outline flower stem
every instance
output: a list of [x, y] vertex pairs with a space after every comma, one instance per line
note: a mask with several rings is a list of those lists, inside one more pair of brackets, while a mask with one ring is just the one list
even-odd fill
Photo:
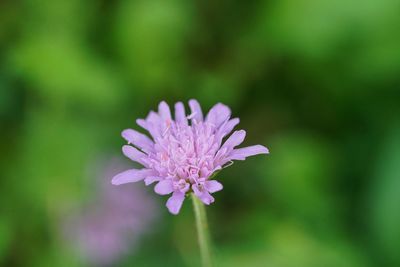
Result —
[[193, 203], [194, 212], [196, 221], [196, 225], [198, 237], [198, 241], [200, 250], [201, 258], [203, 267], [212, 267], [211, 252], [209, 232], [209, 228], [208, 228], [206, 212], [204, 204], [192, 193], [191, 196]]

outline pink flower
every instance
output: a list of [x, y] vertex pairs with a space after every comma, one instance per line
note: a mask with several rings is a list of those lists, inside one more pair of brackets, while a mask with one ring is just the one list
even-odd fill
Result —
[[192, 191], [204, 204], [208, 205], [215, 201], [211, 194], [223, 189], [222, 184], [212, 179], [212, 175], [235, 160], [243, 160], [247, 157], [259, 154], [269, 154], [268, 149], [261, 145], [257, 145], [241, 148], [235, 148], [243, 142], [246, 132], [243, 130], [235, 131], [223, 142], [224, 138], [228, 136], [239, 122], [238, 118], [230, 119], [231, 110], [221, 103], [214, 105], [204, 119], [200, 104], [195, 100], [190, 100], [189, 104], [192, 114], [186, 117], [184, 106], [181, 102], [175, 103], [175, 116], [173, 120], [168, 104], [161, 102], [158, 108], [158, 113], [151, 111], [145, 120], [139, 118], [136, 123], [149, 132], [152, 138], [147, 136], [132, 129], [127, 129], [122, 132], [122, 137], [128, 141], [128, 145], [124, 145], [122, 149], [125, 156], [145, 167], [141, 169], [130, 169], [115, 176], [112, 180], [112, 184], [117, 185], [144, 180], [146, 185], [156, 182], [155, 193], [162, 195], [173, 194], [168, 200], [166, 206], [172, 214], [178, 214], [186, 195]]
[[90, 181], [97, 180], [96, 186], [91, 188], [93, 197], [83, 205], [79, 205], [65, 213], [60, 219], [61, 233], [64, 241], [83, 261], [91, 266], [114, 266], [122, 258], [132, 252], [140, 246], [141, 238], [152, 230], [159, 217], [159, 208], [153, 197], [137, 186], [127, 187], [110, 187], [108, 178], [127, 166], [116, 160], [110, 160], [106, 159], [95, 163], [90, 169], [89, 175]]

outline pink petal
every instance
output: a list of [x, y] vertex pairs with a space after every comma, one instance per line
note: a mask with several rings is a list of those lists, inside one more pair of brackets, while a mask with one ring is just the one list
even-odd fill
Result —
[[150, 177], [146, 177], [144, 180], [146, 186], [147, 186], [157, 181], [160, 181], [161, 179], [160, 177], [156, 176], [148, 176]]
[[166, 195], [172, 193], [174, 189], [173, 186], [173, 185], [171, 180], [162, 180], [156, 185], [154, 189], [157, 194], [162, 195]]
[[164, 121], [167, 120], [171, 120], [171, 113], [170, 109], [168, 105], [165, 101], [161, 101], [158, 108], [158, 112], [161, 117]]
[[200, 199], [201, 199], [204, 204], [209, 205], [215, 201], [215, 199], [207, 192], [203, 192], [203, 193]]
[[230, 133], [234, 128], [238, 123], [239, 125], [240, 120], [239, 118], [235, 118], [230, 120], [225, 124], [220, 128], [221, 132], [225, 134], [224, 136]]
[[153, 174], [153, 171], [149, 169], [131, 169], [126, 171], [125, 171], [114, 176], [111, 182], [114, 185], [119, 185], [127, 183], [137, 182], [142, 180], [149, 175]]
[[202, 202], [207, 205], [209, 205], [215, 201], [215, 200], [209, 193], [204, 191], [199, 197]]
[[221, 166], [225, 164], [226, 163], [225, 159], [228, 152], [228, 149], [225, 147], [221, 147], [216, 154], [214, 158], [214, 164], [217, 166]]
[[142, 119], [137, 119], [136, 122], [139, 126], [146, 130], [147, 130], [147, 124], [146, 120]]
[[182, 102], [179, 102], [175, 104], [175, 118], [176, 122], [184, 125], [188, 125], [187, 116], [186, 118], [185, 110], [184, 106]]
[[149, 132], [153, 139], [157, 138], [161, 133], [160, 127], [155, 127], [155, 125], [160, 125], [161, 119], [159, 115], [153, 111], [150, 111], [146, 119], [137, 119], [136, 122], [138, 125]]
[[206, 117], [206, 122], [210, 123], [214, 125], [218, 128], [222, 123], [228, 120], [231, 114], [231, 110], [227, 106], [220, 103], [218, 103], [212, 107]]
[[235, 118], [228, 121], [227, 121], [220, 126], [218, 130], [217, 135], [218, 143], [221, 144], [223, 138], [231, 132], [234, 128], [240, 121], [238, 118]]
[[228, 148], [232, 149], [237, 146], [241, 144], [244, 140], [246, 133], [244, 130], [238, 130], [240, 131], [235, 131], [225, 142], [222, 147], [223, 148]]
[[215, 180], [210, 180], [205, 182], [205, 187], [209, 193], [212, 193], [222, 190], [223, 188], [222, 184]]
[[193, 115], [192, 119], [197, 121], [198, 122], [203, 121], [203, 115], [200, 104], [199, 104], [197, 100], [191, 99], [190, 101], [189, 99], [189, 104], [191, 111], [191, 112]]
[[154, 112], [155, 111], [151, 111], [146, 118], [146, 128], [154, 139], [162, 135], [163, 128], [162, 130], [161, 126], [163, 121], [159, 114]]
[[214, 198], [205, 190], [200, 190], [196, 184], [192, 186], [193, 191], [195, 194], [204, 204], [209, 205], [213, 202], [214, 202]]
[[250, 146], [233, 150], [229, 156], [229, 159], [232, 160], [243, 160], [247, 157], [256, 155], [261, 154], [269, 154], [269, 150], [265, 147], [261, 145], [253, 145], [255, 146]]
[[146, 118], [146, 122], [149, 122], [153, 124], [159, 124], [161, 122], [161, 118], [159, 114], [153, 111], [150, 111]]
[[175, 215], [178, 214], [182, 206], [185, 196], [185, 194], [178, 191], [175, 191], [171, 197], [168, 200], [166, 204], [167, 207], [170, 212], [171, 213]]
[[146, 160], [147, 155], [135, 148], [129, 145], [125, 145], [122, 147], [122, 151], [124, 155], [133, 161], [137, 162], [145, 166], [147, 166]]
[[195, 195], [200, 196], [202, 193], [200, 189], [198, 188], [197, 184], [193, 184], [192, 187], [192, 189], [195, 194]]
[[122, 132], [122, 137], [130, 143], [141, 149], [143, 149], [147, 151], [152, 151], [154, 146], [154, 142], [147, 136], [143, 134], [132, 129], [127, 129], [123, 131]]

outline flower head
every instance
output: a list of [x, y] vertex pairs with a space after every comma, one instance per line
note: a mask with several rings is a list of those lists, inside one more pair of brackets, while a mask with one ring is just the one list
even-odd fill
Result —
[[223, 189], [222, 184], [212, 178], [212, 175], [234, 160], [243, 160], [247, 157], [259, 154], [269, 154], [268, 149], [261, 145], [257, 145], [241, 148], [235, 148], [243, 142], [246, 132], [243, 130], [235, 131], [223, 142], [239, 122], [238, 118], [230, 119], [231, 110], [221, 103], [214, 105], [204, 119], [200, 105], [195, 99], [188, 102], [192, 113], [186, 117], [184, 105], [180, 102], [175, 104], [175, 115], [173, 119], [168, 103], [160, 102], [158, 109], [158, 113], [151, 111], [146, 119], [138, 119], [137, 124], [149, 132], [151, 138], [132, 129], [127, 129], [122, 132], [122, 137], [128, 141], [128, 145], [124, 145], [122, 149], [125, 156], [145, 167], [141, 169], [130, 169], [115, 176], [112, 180], [113, 185], [117, 185], [144, 180], [146, 185], [156, 182], [155, 193], [162, 195], [173, 194], [168, 200], [166, 206], [172, 214], [178, 214], [187, 193], [192, 191], [204, 204], [208, 205], [215, 201], [211, 194]]
[[101, 160], [95, 164], [90, 169], [89, 175], [90, 181], [97, 179], [96, 187], [93, 188], [93, 196], [90, 201], [82, 205], [77, 206], [66, 213], [60, 222], [61, 229], [63, 237], [68, 246], [73, 245], [72, 247], [84, 262], [94, 266], [113, 266], [119, 259], [138, 247], [143, 236], [152, 230], [159, 216], [159, 208], [153, 197], [148, 194], [137, 186], [120, 188], [110, 187], [107, 181], [110, 176], [115, 174], [126, 166], [117, 160], [109, 160], [105, 161]]

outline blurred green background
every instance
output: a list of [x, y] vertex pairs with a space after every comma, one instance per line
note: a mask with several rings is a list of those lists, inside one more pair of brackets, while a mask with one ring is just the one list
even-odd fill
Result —
[[[328, 267], [400, 266], [400, 0], [359, 0], [201, 1], [167, 0], [108, 1], [104, 0], [0, 0], [0, 266], [200, 266], [191, 202], [187, 200], [179, 216], [169, 215], [164, 205], [166, 197], [157, 196], [142, 184], [137, 187], [146, 192], [148, 198], [131, 203], [152, 201], [154, 218], [145, 233], [139, 228], [111, 231], [114, 247], [109, 249], [105, 241], [103, 249], [113, 254], [108, 262], [94, 259], [104, 254], [100, 251], [85, 255], [81, 238], [97, 224], [100, 233], [93, 235], [95, 245], [103, 242], [101, 237], [119, 215], [124, 222], [135, 216], [139, 221], [145, 218], [139, 214], [115, 211], [118, 215], [108, 215], [110, 209], [98, 184], [103, 183], [109, 159], [116, 159], [131, 167], [120, 152], [122, 128], [135, 127], [135, 118], [144, 117], [164, 99], [170, 104], [196, 97], [207, 111], [215, 103], [222, 102], [230, 106], [248, 135], [245, 145], [262, 143], [270, 149], [271, 154], [236, 163], [218, 176], [225, 190], [215, 194], [216, 202], [207, 208], [214, 242], [217, 266]], [[86, 223], [83, 233], [71, 234], [78, 225], [66, 225], [75, 213], [82, 213], [77, 219]], [[124, 249], [114, 244], [128, 235], [136, 236], [135, 246], [122, 242]], [[86, 210], [101, 210], [92, 222], [87, 222]], [[97, 175], [87, 170], [98, 164]]]

